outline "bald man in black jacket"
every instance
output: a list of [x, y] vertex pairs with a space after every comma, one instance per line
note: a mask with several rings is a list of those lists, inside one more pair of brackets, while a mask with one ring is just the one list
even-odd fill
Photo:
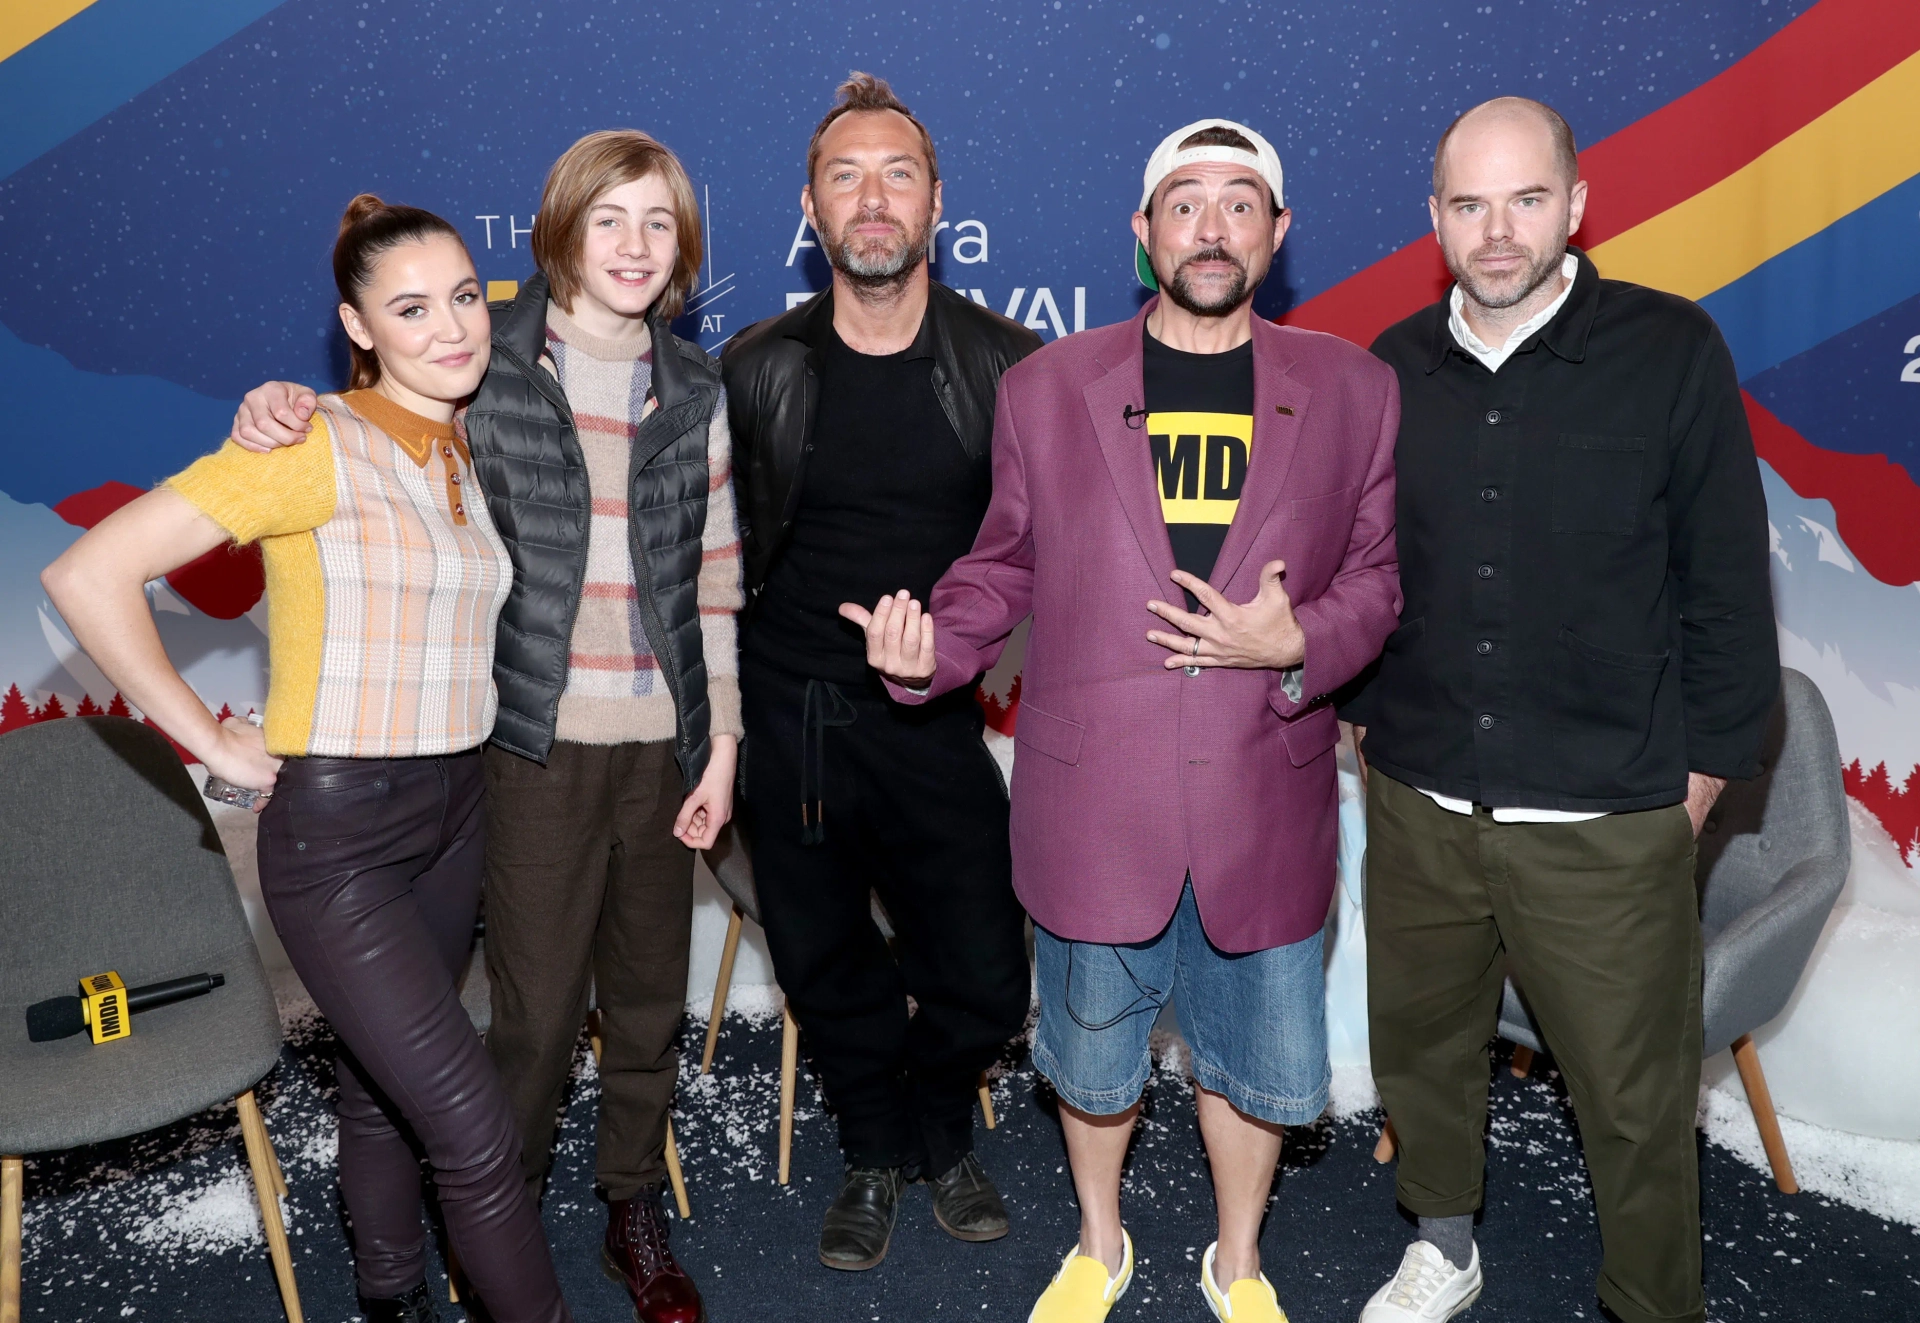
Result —
[[1708, 314], [1684, 299], [1601, 277], [1587, 255], [1567, 246], [1587, 197], [1565, 120], [1540, 103], [1507, 97], [1467, 111], [1440, 141], [1430, 208], [1455, 285], [1448, 298], [1386, 330], [1372, 348], [1399, 373], [1403, 405], [1397, 452], [1399, 552], [1405, 611], [1377, 666], [1340, 704], [1359, 729], [1369, 773], [1368, 941], [1373, 1073], [1401, 1145], [1396, 1192], [1421, 1226], [1396, 1275], [1363, 1310], [1363, 1323], [1445, 1320], [1477, 1299], [1482, 1277], [1471, 1222], [1482, 1202], [1487, 1052], [1509, 966], [1567, 1080], [1580, 1125], [1605, 1247], [1599, 1297], [1628, 1323], [1703, 1319], [1695, 1119], [1701, 1058], [1701, 945], [1694, 878], [1694, 837], [1724, 782], [1752, 776], [1779, 680], [1763, 492], [1731, 355]]

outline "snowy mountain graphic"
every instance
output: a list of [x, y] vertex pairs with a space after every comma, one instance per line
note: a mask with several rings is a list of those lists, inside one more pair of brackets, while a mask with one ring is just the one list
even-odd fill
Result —
[[[37, 710], [57, 695], [61, 711], [72, 715], [87, 698], [105, 710], [116, 690], [79, 648], [39, 584], [39, 572], [82, 534], [44, 505], [18, 502], [0, 491], [0, 694], [13, 686]], [[166, 650], [190, 685], [216, 712], [223, 704], [238, 712], [263, 709], [267, 686], [264, 604], [236, 620], [220, 620], [199, 611], [161, 580], [147, 588]]]
[[1774, 556], [1773, 577], [1782, 663], [1806, 673], [1819, 685], [1833, 715], [1849, 791], [1881, 821], [1909, 866], [1920, 865], [1920, 690], [1915, 658], [1920, 658], [1920, 583], [1897, 587], [1880, 582], [1856, 563], [1835, 533], [1834, 509], [1825, 501], [1800, 498], [1763, 463]]

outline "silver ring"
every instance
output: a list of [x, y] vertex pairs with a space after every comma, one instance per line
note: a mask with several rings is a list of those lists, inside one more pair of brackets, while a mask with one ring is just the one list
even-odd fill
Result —
[[1195, 657], [1199, 655], [1200, 640], [1196, 635], [1192, 641], [1191, 655]]

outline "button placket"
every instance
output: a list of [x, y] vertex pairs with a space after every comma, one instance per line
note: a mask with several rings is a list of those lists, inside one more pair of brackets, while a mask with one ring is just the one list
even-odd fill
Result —
[[446, 466], [446, 480], [445, 484], [449, 509], [455, 526], [465, 526], [468, 521], [464, 511], [463, 482], [455, 449], [451, 444], [442, 443], [441, 453]]
[[1464, 645], [1472, 649], [1471, 692], [1465, 710], [1483, 780], [1496, 783], [1511, 778], [1511, 729], [1503, 715], [1511, 711], [1511, 682], [1507, 653], [1496, 641], [1510, 636], [1512, 575], [1525, 572], [1514, 563], [1513, 523], [1524, 512], [1513, 497], [1527, 458], [1523, 421], [1526, 386], [1525, 366], [1510, 362], [1497, 376], [1484, 383], [1485, 392], [1477, 412], [1467, 414], [1464, 429], [1472, 438], [1473, 468], [1463, 510], [1471, 532], [1471, 570], [1473, 578], [1468, 619], [1463, 622]]

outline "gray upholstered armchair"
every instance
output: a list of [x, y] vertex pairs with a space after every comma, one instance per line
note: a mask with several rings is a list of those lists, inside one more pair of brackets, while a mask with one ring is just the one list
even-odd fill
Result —
[[[278, 1061], [282, 1034], [276, 1006], [209, 810], [173, 749], [157, 731], [122, 717], [74, 717], [27, 726], [0, 738], [0, 1049], [0, 1319], [18, 1319], [23, 1158], [136, 1135], [230, 1101], [235, 1102], [274, 1271], [289, 1323], [303, 1318], [280, 1203], [287, 1190], [253, 1089]], [[226, 983], [207, 996], [144, 1011], [130, 1036], [95, 1046], [88, 1035], [37, 1042], [30, 1037], [25, 1008], [46, 998], [73, 994], [80, 978], [111, 967], [133, 986], [204, 972], [223, 974]]]
[[[1762, 773], [1750, 782], [1730, 784], [1708, 817], [1699, 845], [1697, 876], [1702, 895], [1704, 1050], [1709, 1054], [1731, 1047], [1778, 1185], [1788, 1194], [1798, 1190], [1751, 1034], [1780, 1014], [1797, 984], [1849, 871], [1851, 842], [1837, 741], [1829, 710], [1815, 684], [1799, 671], [1786, 668], [1761, 757]], [[1499, 1035], [1516, 1043], [1514, 1073], [1523, 1074], [1542, 1044], [1517, 987], [1508, 981], [1499, 1019]]]

